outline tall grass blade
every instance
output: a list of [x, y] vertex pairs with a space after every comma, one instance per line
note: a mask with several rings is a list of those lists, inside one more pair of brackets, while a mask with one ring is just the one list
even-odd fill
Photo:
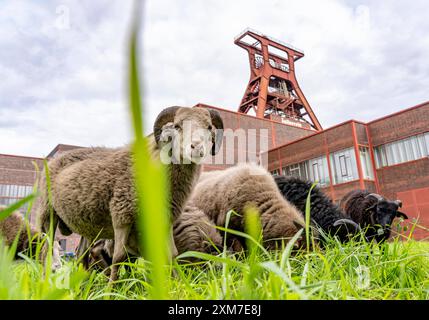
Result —
[[305, 212], [305, 221], [306, 241], [306, 245], [307, 253], [309, 253], [310, 249], [310, 228], [311, 208], [311, 193], [313, 189], [313, 188], [317, 186], [318, 182], [314, 182], [311, 187], [308, 193], [306, 201]]
[[141, 253], [150, 261], [151, 269], [149, 277], [152, 283], [150, 295], [154, 299], [164, 299], [168, 297], [167, 291], [166, 270], [170, 250], [169, 235], [170, 226], [167, 198], [168, 194], [167, 181], [165, 169], [160, 163], [153, 160], [149, 152], [147, 139], [143, 135], [143, 125], [142, 116], [143, 110], [138, 69], [138, 40], [140, 24], [140, 18], [142, 2], [135, 1], [135, 13], [129, 41], [129, 100], [134, 132], [134, 141], [132, 150], [135, 182], [138, 195], [138, 204], [139, 210], [138, 227], [141, 237]]

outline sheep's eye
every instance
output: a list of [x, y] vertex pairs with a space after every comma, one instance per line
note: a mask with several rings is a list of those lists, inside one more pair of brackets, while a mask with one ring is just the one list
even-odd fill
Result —
[[174, 128], [178, 130], [182, 129], [181, 128], [179, 124], [175, 124]]
[[212, 130], [212, 125], [209, 125], [208, 128], [208, 130]]

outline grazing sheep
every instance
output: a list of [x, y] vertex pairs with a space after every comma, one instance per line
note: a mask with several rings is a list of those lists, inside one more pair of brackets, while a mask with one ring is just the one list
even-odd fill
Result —
[[[327, 234], [338, 237], [340, 241], [344, 242], [348, 240], [360, 230], [359, 226], [342, 212], [339, 207], [332, 202], [326, 194], [324, 194], [317, 186], [312, 189], [310, 199], [310, 216], [313, 221], [321, 230]], [[296, 177], [276, 176], [274, 178], [277, 185], [284, 198], [294, 205], [305, 217], [306, 200], [312, 184], [313, 183]]]
[[[228, 211], [233, 210], [241, 216], [232, 215], [229, 224], [229, 228], [244, 232], [244, 222], [243, 215], [246, 209], [252, 206], [259, 211], [263, 230], [263, 237], [264, 245], [268, 248], [275, 248], [281, 240], [293, 237], [306, 224], [300, 212], [289, 202], [285, 200], [279, 191], [273, 178], [268, 171], [261, 167], [253, 164], [242, 164], [220, 171], [203, 172], [189, 200], [187, 205], [194, 206], [206, 214], [218, 226], [225, 226], [226, 218]], [[305, 237], [301, 236], [295, 245], [299, 246], [303, 245]], [[230, 240], [239, 238], [229, 236]]]
[[82, 264], [84, 265], [85, 269], [92, 269], [100, 271], [104, 271], [106, 275], [110, 275], [110, 267], [112, 264], [112, 260], [114, 248], [114, 241], [109, 239], [103, 239], [97, 240], [92, 246], [85, 237], [81, 237], [78, 247], [76, 251], [76, 255]]
[[[18, 235], [18, 239], [15, 258], [18, 258], [18, 253], [23, 252], [29, 249], [29, 244], [30, 240], [28, 236], [28, 229], [29, 227], [30, 235], [31, 239], [33, 239], [35, 244], [38, 232], [26, 222], [23, 216], [19, 212], [14, 212], [6, 218], [0, 221], [0, 234], [4, 241], [7, 246], [11, 246]], [[0, 211], [2, 210], [0, 207]]]
[[[139, 250], [135, 220], [137, 209], [137, 200], [134, 183], [133, 166], [133, 157], [130, 146], [114, 149], [94, 148], [83, 154], [78, 149], [75, 163], [73, 159], [73, 151], [53, 159], [49, 163], [51, 181], [52, 203], [54, 214], [54, 228], [59, 224], [63, 231], [75, 232], [91, 241], [98, 238], [105, 239], [114, 239], [113, 264], [110, 278], [111, 282], [117, 279], [118, 263], [125, 260], [128, 254], [139, 256]], [[170, 181], [170, 209], [173, 222], [178, 218], [200, 172], [200, 163], [209, 152], [213, 155], [218, 152], [222, 139], [223, 124], [218, 111], [198, 108], [171, 107], [161, 111], [154, 124], [154, 133], [148, 137], [150, 151], [154, 159], [169, 161], [167, 168]], [[49, 230], [49, 205], [45, 177], [43, 173], [42, 178], [40, 203], [38, 213], [40, 227], [43, 232]], [[172, 238], [173, 256], [177, 252]]]
[[[0, 220], [0, 235], [4, 242], [4, 244], [10, 247], [18, 236], [15, 259], [19, 259], [19, 253], [25, 252], [30, 249], [30, 243], [31, 243], [33, 255], [35, 253], [37, 244], [45, 235], [40, 233], [26, 221], [20, 212], [15, 212], [2, 220]], [[59, 253], [59, 246], [58, 241], [54, 241], [54, 248], [51, 267], [54, 272], [62, 266]], [[47, 252], [43, 249], [41, 253], [42, 259]], [[0, 212], [6, 208], [4, 207], [0, 207]]]
[[215, 227], [213, 221], [198, 208], [190, 206], [186, 206], [183, 213], [175, 222], [173, 228], [174, 238], [179, 254], [189, 251], [196, 251], [206, 253], [217, 253], [217, 249], [222, 251], [223, 243], [223, 238]]
[[340, 206], [346, 214], [359, 224], [362, 229], [364, 230], [366, 239], [370, 241], [374, 240], [378, 243], [382, 243], [390, 237], [391, 231], [391, 227], [393, 220], [397, 217], [401, 217], [404, 219], [408, 219], [407, 215], [397, 210], [402, 206], [402, 202], [399, 200], [391, 201], [384, 198], [378, 194], [372, 193], [366, 190], [354, 190], [345, 195], [341, 201]]
[[[203, 172], [188, 201], [181, 216], [174, 222], [174, 237], [179, 253], [192, 250], [207, 253], [217, 253], [207, 238], [211, 239], [216, 246], [223, 247], [223, 236], [214, 226], [225, 226], [227, 212], [233, 210], [241, 216], [232, 215], [229, 224], [229, 228], [243, 231], [244, 227], [243, 214], [246, 208], [253, 205], [260, 212], [263, 231], [264, 245], [268, 248], [276, 248], [280, 240], [293, 237], [299, 229], [303, 228], [305, 223], [301, 214], [296, 208], [283, 198], [278, 189], [272, 176], [262, 167], [250, 164], [242, 164], [228, 169], [219, 171]], [[227, 240], [228, 249], [235, 252], [243, 250], [244, 244], [236, 237], [229, 234]], [[109, 258], [105, 258], [106, 251], [101, 255], [96, 247], [94, 253], [102, 265], [109, 264]], [[305, 240], [304, 235], [297, 242], [296, 248], [302, 246]]]

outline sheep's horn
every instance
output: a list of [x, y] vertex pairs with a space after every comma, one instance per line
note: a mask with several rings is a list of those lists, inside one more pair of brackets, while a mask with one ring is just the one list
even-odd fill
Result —
[[405, 213], [398, 211], [397, 210], [396, 217], [402, 217], [404, 219], [409, 219], [407, 215]]
[[293, 223], [298, 230], [300, 229], [304, 229], [305, 231], [305, 225], [303, 225], [295, 220], [293, 220]]
[[221, 146], [223, 138], [223, 131], [224, 127], [223, 125], [223, 121], [218, 111], [213, 109], [208, 109], [209, 112], [211, 117], [212, 124], [215, 128], [215, 132], [213, 133], [211, 154], [215, 156], [218, 152]]
[[382, 201], [383, 199], [384, 198], [380, 195], [375, 193], [372, 193], [368, 194], [366, 197], [365, 195], [365, 199], [370, 198], [368, 197], [373, 197], [377, 199], [378, 201]]
[[167, 108], [162, 111], [161, 112], [157, 117], [154, 124], [153, 130], [156, 143], [158, 144], [160, 139], [163, 128], [164, 125], [170, 122], [173, 122], [174, 120], [175, 115], [178, 109], [182, 108], [178, 106], [173, 106]]
[[402, 201], [398, 199], [399, 200], [395, 200], [395, 202], [398, 206], [400, 209], [402, 206]]
[[357, 231], [361, 231], [361, 229], [359, 225], [355, 222], [349, 219], [337, 219], [333, 224], [333, 226], [346, 225], [352, 225]]

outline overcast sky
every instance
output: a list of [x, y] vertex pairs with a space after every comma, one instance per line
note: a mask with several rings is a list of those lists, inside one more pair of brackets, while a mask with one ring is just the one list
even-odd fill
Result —
[[[402, 1], [329, 0], [319, 1], [288, 1], [153, 0], [146, 2], [143, 41], [144, 45], [140, 53], [145, 84], [146, 132], [150, 133], [153, 120], [162, 108], [172, 105], [192, 106], [200, 102], [233, 110], [237, 109], [249, 77], [247, 53], [233, 43], [233, 38], [248, 26], [304, 50], [306, 56], [296, 63], [296, 72], [300, 86], [324, 128], [349, 119], [368, 121], [417, 104], [429, 100], [429, 0]], [[0, 153], [45, 157], [58, 143], [88, 146], [119, 146], [129, 142], [131, 134], [126, 94], [126, 38], [132, 10], [131, 1], [34, 1], [0, 0]]]

